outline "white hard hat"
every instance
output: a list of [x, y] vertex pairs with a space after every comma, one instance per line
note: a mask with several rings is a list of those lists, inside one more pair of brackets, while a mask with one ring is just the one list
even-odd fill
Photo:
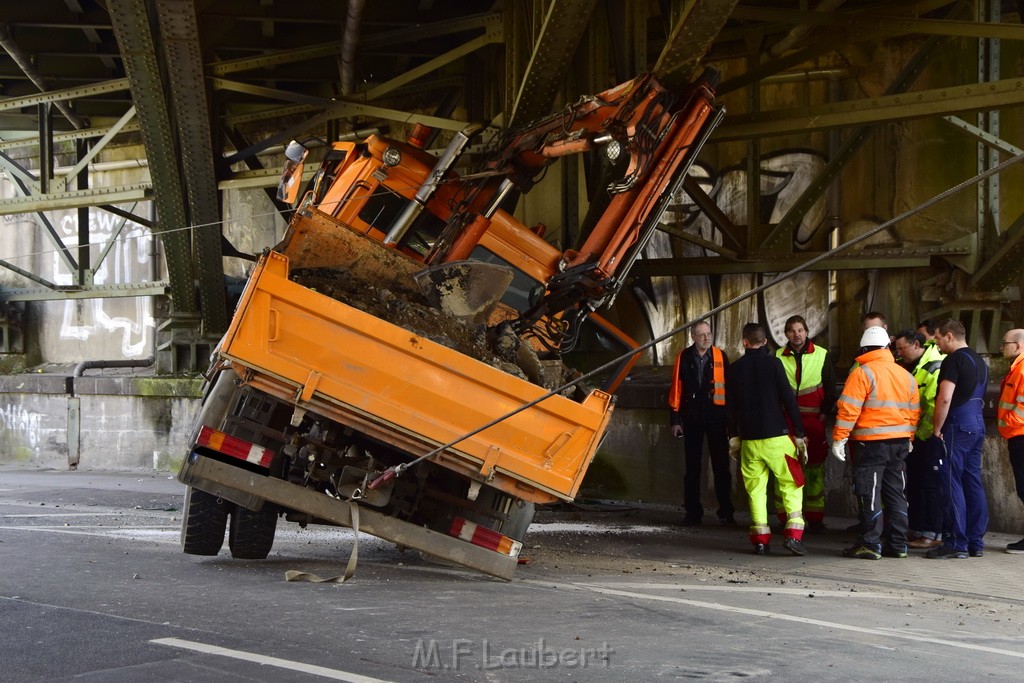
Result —
[[885, 347], [889, 345], [890, 339], [888, 332], [883, 328], [879, 326], [873, 326], [865, 329], [860, 341], [860, 347]]

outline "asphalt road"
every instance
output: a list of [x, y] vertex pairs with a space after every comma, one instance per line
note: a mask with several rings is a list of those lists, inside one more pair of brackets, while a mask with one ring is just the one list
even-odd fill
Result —
[[[0, 680], [169, 681], [375, 681], [639, 681], [683, 679], [928, 680], [1017, 679], [1024, 661], [1024, 602], [919, 585], [826, 574], [825, 567], [883, 566], [855, 561], [809, 565], [806, 558], [774, 557], [766, 565], [722, 551], [720, 538], [699, 555], [687, 550], [688, 536], [675, 526], [600, 513], [545, 514], [526, 546], [530, 560], [511, 583], [435, 564], [370, 537], [362, 536], [355, 579], [343, 584], [286, 583], [284, 573], [293, 569], [328, 576], [342, 573], [354, 537], [348, 529], [301, 529], [282, 521], [271, 557], [264, 561], [235, 561], [225, 551], [213, 558], [186, 556], [178, 548], [182, 487], [168, 475], [0, 470], [0, 628], [6, 639], [0, 654]], [[962, 562], [954, 570], [971, 573], [1001, 566], [997, 557], [988, 564]], [[742, 529], [723, 537], [742, 551]]]

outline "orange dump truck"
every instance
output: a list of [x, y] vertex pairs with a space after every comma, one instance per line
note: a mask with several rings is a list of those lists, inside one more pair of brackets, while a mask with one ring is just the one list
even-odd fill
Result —
[[[264, 559], [271, 549], [278, 520], [346, 526], [505, 579], [511, 578], [535, 504], [573, 500], [609, 422], [615, 389], [634, 359], [608, 363], [636, 345], [593, 311], [616, 293], [625, 275], [615, 264], [633, 261], [720, 115], [708, 81], [693, 84], [682, 99], [668, 95], [649, 75], [577, 104], [573, 123], [563, 114], [506, 135], [476, 172], [460, 176], [455, 169], [471, 134], [458, 134], [439, 157], [426, 153], [422, 129], [404, 143], [378, 136], [331, 144], [281, 243], [261, 257], [250, 276], [230, 326], [215, 353], [210, 382], [179, 479], [188, 486], [181, 540], [187, 554], [218, 554], [226, 534], [233, 557]], [[567, 136], [574, 151], [603, 151], [615, 144], [615, 156], [626, 155], [614, 177], [611, 206], [596, 221], [598, 236], [569, 253], [558, 250], [502, 208], [512, 190], [525, 192], [550, 160], [565, 153]], [[469, 352], [427, 324], [406, 324], [417, 296], [444, 288], [423, 273], [463, 272], [465, 266], [484, 268], [484, 280], [465, 280], [455, 302], [457, 310], [497, 278], [501, 284], [466, 318], [436, 297], [429, 300], [454, 317], [472, 339], [506, 342], [501, 351]], [[604, 372], [556, 393], [573, 368], [584, 371], [598, 365]], [[602, 216], [616, 210], [615, 228], [602, 227]], [[302, 153], [293, 159], [292, 178], [301, 176]]]

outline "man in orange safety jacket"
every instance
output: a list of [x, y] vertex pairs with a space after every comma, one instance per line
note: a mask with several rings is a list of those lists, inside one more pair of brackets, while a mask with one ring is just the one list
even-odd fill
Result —
[[[845, 445], [851, 437], [857, 444], [857, 456], [854, 468], [854, 493], [860, 501], [861, 536], [855, 545], [843, 551], [844, 556], [875, 560], [883, 556], [907, 558], [906, 535], [908, 529], [907, 502], [904, 492], [904, 465], [921, 411], [916, 380], [897, 364], [889, 349], [889, 333], [882, 327], [873, 326], [865, 329], [860, 342], [861, 352], [856, 359], [857, 365], [848, 377], [837, 403], [837, 416], [833, 434], [832, 454], [841, 461], [846, 460]], [[884, 526], [889, 541], [884, 549], [881, 544], [883, 525], [882, 505], [886, 508]]]
[[673, 436], [684, 440], [685, 466], [683, 499], [685, 510], [684, 525], [701, 525], [703, 514], [701, 495], [703, 448], [706, 438], [714, 479], [715, 490], [718, 503], [717, 516], [723, 524], [734, 524], [734, 508], [731, 497], [731, 477], [726, 426], [726, 400], [725, 375], [729, 360], [718, 347], [712, 345], [711, 326], [702, 320], [694, 325], [691, 332], [693, 344], [682, 351], [676, 360], [669, 397], [670, 415], [670, 429]]
[[[1014, 475], [1017, 496], [1024, 502], [1024, 329], [1013, 329], [1004, 334], [1000, 349], [1004, 358], [1013, 359], [1008, 373], [1002, 382], [997, 412], [997, 424], [1000, 435], [1007, 440], [1010, 461]], [[1024, 554], [1024, 539], [1007, 545], [1006, 552], [1016, 554]]]

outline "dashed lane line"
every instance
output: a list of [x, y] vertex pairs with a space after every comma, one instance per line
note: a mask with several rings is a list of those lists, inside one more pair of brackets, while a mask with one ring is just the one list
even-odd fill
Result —
[[1007, 656], [1024, 659], [1024, 651], [1017, 651], [915, 634], [904, 631], [896, 631], [889, 629], [862, 627], [843, 623], [715, 603], [668, 596], [648, 594], [605, 587], [599, 584], [579, 583], [561, 583], [539, 580], [527, 580], [531, 584], [571, 590], [587, 590], [602, 594], [635, 599], [671, 603], [712, 610], [728, 612], [766, 619], [793, 622], [826, 628], [866, 634], [890, 639], [894, 638]]
[[217, 655], [274, 667], [311, 674], [335, 680], [339, 680], [354, 683], [390, 683], [382, 679], [374, 678], [350, 672], [289, 660], [175, 638], [162, 638], [148, 641], [152, 643], [184, 649], [204, 654]]

